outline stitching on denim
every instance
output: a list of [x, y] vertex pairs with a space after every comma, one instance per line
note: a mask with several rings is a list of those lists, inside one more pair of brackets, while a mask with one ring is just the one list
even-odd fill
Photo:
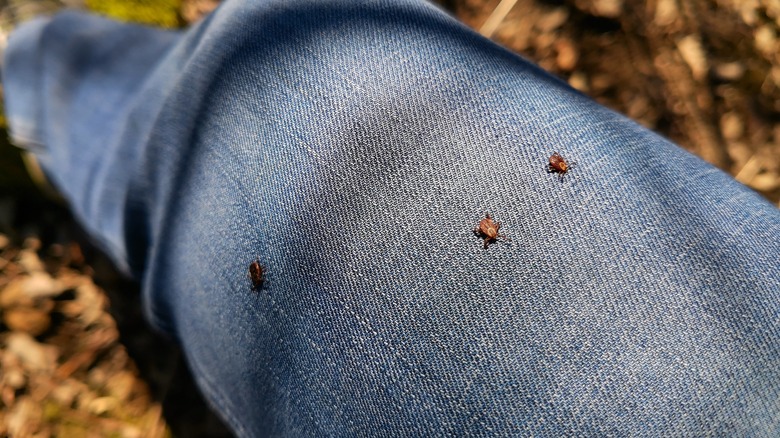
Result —
[[[225, 397], [217, 384], [211, 381], [208, 373], [204, 372], [200, 364], [194, 356], [187, 355], [189, 365], [192, 369], [192, 373], [200, 383], [200, 387], [206, 391], [211, 398], [205, 397], [209, 402], [228, 422], [232, 426], [239, 436], [249, 436], [247, 429], [244, 425], [232, 412], [239, 412], [230, 400], [230, 397]], [[220, 405], [230, 407], [227, 409], [218, 409]]]
[[[233, 178], [230, 172], [226, 170], [223, 166], [215, 166], [214, 169], [221, 173], [226, 178], [233, 181], [239, 187], [243, 188], [237, 191], [247, 204], [245, 205], [252, 205], [252, 201], [248, 195], [249, 191], [240, 179]], [[289, 322], [291, 319], [276, 303], [270, 295], [261, 289], [259, 293], [267, 296], [272, 303], [274, 308], [283, 315]], [[309, 419], [319, 430], [326, 430], [314, 417], [312, 413], [313, 409], [309, 408], [306, 412]], [[222, 157], [219, 148], [208, 148], [203, 152], [207, 153], [211, 152], [218, 158], [217, 162], [222, 163], [231, 162], [228, 160], [218, 160]], [[292, 357], [292, 351], [289, 347], [289, 341], [275, 331], [276, 340], [287, 346], [287, 351]], [[269, 367], [269, 371], [276, 383], [278, 388], [288, 389], [281, 385], [281, 380], [277, 373], [273, 372], [273, 367]], [[311, 377], [297, 369], [294, 369], [297, 375], [307, 382], [307, 384], [312, 382]], [[306, 339], [312, 346], [317, 344], [303, 331], [296, 329], [296, 333]], [[235, 285], [234, 279], [223, 276], [222, 280], [225, 280], [229, 284]], [[256, 229], [254, 224], [247, 222], [244, 223], [248, 229]], [[242, 290], [241, 283], [231, 289], [240, 291]], [[328, 358], [329, 365], [335, 366], [335, 364]], [[244, 216], [240, 216], [239, 220], [244, 220]]]

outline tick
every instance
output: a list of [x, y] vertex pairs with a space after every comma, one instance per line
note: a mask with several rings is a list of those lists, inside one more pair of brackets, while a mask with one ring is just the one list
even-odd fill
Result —
[[484, 219], [480, 220], [479, 224], [474, 230], [474, 234], [484, 239], [484, 249], [487, 249], [489, 244], [495, 242], [497, 238], [501, 238], [507, 241], [511, 241], [511, 239], [502, 234], [498, 234], [502, 224], [493, 220], [489, 213], [486, 213]]
[[563, 181], [563, 176], [577, 163], [571, 162], [567, 162], [558, 152], [554, 152], [549, 158], [549, 173], [558, 173]]
[[253, 284], [253, 289], [258, 289], [264, 284], [265, 278], [266, 269], [260, 264], [258, 260], [251, 263], [249, 267], [249, 276]]

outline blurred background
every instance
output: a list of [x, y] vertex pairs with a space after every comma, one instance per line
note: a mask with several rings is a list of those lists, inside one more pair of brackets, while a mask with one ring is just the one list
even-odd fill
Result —
[[[141, 317], [138, 285], [120, 277], [74, 222], [65, 205], [8, 141], [4, 118], [0, 117], [0, 406], [0, 437], [85, 437], [231, 436], [201, 399], [176, 347], [150, 331]], [[533, 61], [601, 103], [624, 114], [707, 160], [780, 207], [780, 0], [438, 0], [439, 5], [483, 35]], [[186, 28], [219, 5], [217, 0], [0, 0], [0, 45], [4, 46], [9, 32], [17, 24], [39, 14], [50, 14], [64, 7], [84, 9], [120, 20], [170, 28]]]

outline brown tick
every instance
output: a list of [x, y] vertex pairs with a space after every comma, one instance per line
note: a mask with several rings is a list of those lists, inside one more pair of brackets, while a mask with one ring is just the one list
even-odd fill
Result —
[[507, 241], [511, 241], [511, 239], [499, 233], [501, 226], [500, 222], [497, 222], [493, 220], [489, 213], [486, 213], [485, 218], [481, 220], [478, 225], [474, 230], [474, 234], [484, 239], [484, 249], [487, 249], [489, 244], [495, 242], [497, 238], [501, 238]]
[[249, 276], [253, 284], [253, 289], [258, 289], [264, 284], [265, 278], [266, 269], [260, 264], [258, 260], [251, 263], [249, 267]]
[[576, 163], [572, 162], [570, 163], [565, 160], [558, 152], [554, 152], [549, 158], [549, 173], [558, 173], [563, 181], [563, 176], [572, 168], [573, 168]]

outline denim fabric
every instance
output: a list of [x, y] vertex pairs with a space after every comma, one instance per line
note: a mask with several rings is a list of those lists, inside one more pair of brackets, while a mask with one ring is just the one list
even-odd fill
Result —
[[[362, 2], [283, 0], [260, 2], [228, 1], [199, 25], [179, 35], [71, 13], [31, 25], [12, 36], [3, 76], [11, 127], [18, 140], [37, 145], [41, 161], [80, 219], [121, 266], [141, 278], [150, 321], [180, 341], [202, 390], [239, 436], [346, 436], [509, 435], [534, 436], [777, 436], [780, 424], [780, 211], [728, 176], [631, 121], [600, 106], [524, 60], [483, 39], [431, 5], [411, 0]], [[484, 246], [472, 230], [488, 211], [512, 240]], [[578, 164], [562, 178], [547, 172], [547, 159], [555, 151]], [[253, 291], [247, 267], [257, 258], [267, 269], [265, 284]]]

